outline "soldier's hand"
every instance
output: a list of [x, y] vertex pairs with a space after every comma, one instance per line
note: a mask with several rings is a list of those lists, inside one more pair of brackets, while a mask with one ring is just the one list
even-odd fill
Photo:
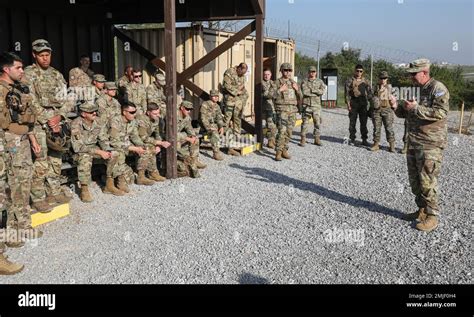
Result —
[[293, 82], [292, 84], [292, 88], [296, 91], [300, 90], [299, 89], [298, 85], [296, 84], [298, 83]]
[[352, 110], [350, 102], [347, 103], [347, 108], [349, 112]]
[[41, 152], [41, 147], [38, 142], [37, 142], [36, 139], [32, 140], [31, 141], [31, 147], [33, 151], [34, 154], [37, 155]]
[[397, 109], [398, 105], [397, 106], [397, 101], [396, 97], [392, 95], [390, 98], [390, 104], [392, 109], [395, 110]]
[[146, 153], [146, 150], [144, 148], [140, 147], [136, 147], [135, 152], [139, 155], [141, 156], [142, 155]]
[[102, 159], [107, 160], [111, 158], [112, 157], [112, 153], [110, 152], [105, 151], [101, 150], [98, 150], [98, 154], [100, 155]]
[[171, 146], [171, 143], [167, 141], [161, 141], [159, 145], [160, 146], [166, 149], [170, 146]]
[[49, 127], [53, 129], [53, 131], [55, 127], [58, 126], [61, 120], [61, 116], [59, 115], [55, 115], [57, 116], [52, 117], [48, 122]]
[[192, 144], [195, 144], [197, 140], [198, 139], [194, 136], [190, 137], [189, 136], [186, 140]]
[[411, 101], [405, 100], [404, 106], [405, 110], [409, 111], [414, 109], [417, 105], [417, 102], [415, 101]]
[[161, 150], [160, 146], [156, 146], [155, 149], [155, 154], [158, 154]]
[[288, 86], [286, 84], [282, 84], [284, 85], [280, 86], [279, 91], [282, 92], [283, 92], [288, 90]]
[[219, 127], [218, 133], [221, 135], [225, 134], [224, 133], [224, 129], [222, 126], [220, 129]]

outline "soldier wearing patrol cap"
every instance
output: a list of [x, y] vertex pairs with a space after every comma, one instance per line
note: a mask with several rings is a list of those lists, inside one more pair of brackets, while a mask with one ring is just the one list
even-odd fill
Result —
[[92, 78], [92, 84], [95, 88], [95, 100], [104, 92], [104, 88], [106, 80], [105, 76], [101, 74], [94, 74]]
[[421, 87], [420, 100], [403, 100], [401, 105], [397, 105], [395, 98], [392, 98], [391, 103], [397, 116], [405, 118], [408, 126], [408, 146], [407, 161], [409, 180], [412, 191], [415, 196], [415, 201], [418, 207], [418, 211], [406, 215], [406, 220], [417, 220], [416, 229], [423, 231], [431, 231], [437, 228], [439, 212], [438, 199], [438, 178], [440, 174], [443, 151], [447, 144], [447, 119], [449, 108], [449, 92], [444, 84], [430, 77], [430, 61], [426, 59], [417, 59], [411, 63], [407, 71], [411, 76], [413, 83]]
[[310, 66], [308, 72], [308, 78], [301, 83], [301, 91], [303, 95], [303, 99], [301, 111], [302, 116], [301, 139], [300, 146], [304, 146], [306, 142], [306, 138], [308, 121], [312, 118], [313, 119], [314, 129], [313, 133], [315, 145], [321, 146], [320, 135], [321, 97], [324, 93], [326, 89], [326, 86], [322, 80], [316, 77], [317, 75], [317, 70], [315, 66]]
[[196, 134], [196, 132], [192, 126], [190, 114], [194, 107], [191, 102], [185, 100], [181, 102], [178, 110], [177, 121], [177, 156], [178, 160], [177, 165], [178, 173], [178, 177], [189, 176], [196, 178], [200, 177], [198, 162], [199, 144], [199, 139]]
[[154, 74], [155, 81], [146, 88], [146, 94], [147, 104], [154, 103], [160, 106], [160, 116], [162, 119], [166, 119], [166, 98], [164, 90], [165, 83], [165, 76], [158, 72]]
[[267, 146], [269, 148], [274, 149], [276, 145], [276, 140], [277, 128], [275, 122], [275, 111], [273, 99], [273, 91], [275, 88], [275, 83], [272, 79], [272, 74], [271, 70], [267, 68], [263, 72], [262, 91], [263, 103], [262, 107], [263, 111], [263, 116], [266, 122], [266, 127], [268, 131], [267, 136], [268, 141]]
[[379, 81], [375, 88], [373, 101], [374, 109], [372, 117], [374, 129], [374, 136], [373, 134], [374, 143], [371, 149], [373, 151], [378, 151], [380, 148], [381, 129], [383, 124], [385, 128], [386, 137], [390, 147], [389, 152], [395, 152], [395, 136], [393, 128], [394, 114], [390, 104], [390, 100], [392, 95], [392, 86], [388, 82], [388, 71], [382, 71], [379, 75]]
[[207, 132], [209, 136], [213, 151], [213, 158], [218, 161], [223, 160], [222, 152], [221, 154], [220, 149], [220, 139], [224, 132], [224, 128], [225, 126], [223, 118], [222, 112], [218, 103], [219, 99], [219, 91], [215, 89], [210, 91], [210, 100], [203, 102], [200, 109], [200, 121], [202, 125]]
[[108, 138], [107, 131], [104, 124], [98, 119], [97, 114], [98, 106], [90, 102], [85, 102], [79, 106], [80, 116], [73, 120], [71, 126], [71, 142], [73, 150], [75, 153], [74, 158], [77, 164], [77, 168], [78, 178], [81, 185], [80, 190], [80, 199], [84, 202], [92, 202], [93, 200], [89, 190], [91, 179], [91, 169], [94, 158], [101, 158], [108, 161], [112, 156], [111, 149], [108, 144]]
[[104, 86], [104, 93], [99, 96], [95, 103], [98, 107], [98, 111], [97, 113], [99, 117], [103, 120], [104, 124], [108, 125], [111, 119], [116, 116], [120, 116], [121, 112], [120, 109], [121, 105], [115, 97], [118, 89], [114, 82], [106, 82]]

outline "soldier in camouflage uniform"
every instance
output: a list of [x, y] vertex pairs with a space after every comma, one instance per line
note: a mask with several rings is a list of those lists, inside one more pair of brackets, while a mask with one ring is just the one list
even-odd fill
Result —
[[74, 110], [74, 98], [68, 98], [66, 93], [67, 89], [65, 80], [59, 71], [50, 66], [52, 48], [46, 40], [40, 39], [32, 42], [33, 56], [35, 60], [35, 64], [28, 66], [25, 70], [25, 76], [30, 89], [38, 102], [32, 105], [37, 105], [34, 110], [37, 120], [34, 129], [34, 133], [41, 148], [41, 152], [35, 155], [34, 164], [34, 169], [31, 188], [31, 198], [35, 209], [39, 211], [46, 211], [48, 204], [63, 204], [69, 202], [71, 198], [67, 196], [62, 192], [60, 179], [61, 175], [62, 159], [62, 153], [48, 148], [46, 138], [46, 129], [50, 129], [55, 132], [59, 132], [68, 112]]
[[449, 92], [444, 84], [430, 77], [430, 61], [426, 59], [419, 59], [411, 62], [408, 70], [415, 84], [421, 86], [420, 103], [415, 100], [403, 102], [403, 106], [397, 106], [394, 97], [391, 104], [396, 108], [396, 115], [406, 119], [408, 127], [408, 143], [407, 164], [410, 185], [418, 208], [416, 212], [406, 215], [407, 220], [417, 220], [416, 229], [423, 231], [431, 231], [437, 228], [439, 211], [438, 200], [438, 178], [440, 174], [443, 151], [447, 144], [447, 119], [449, 108]]
[[275, 160], [281, 162], [282, 158], [291, 159], [288, 151], [289, 147], [288, 145], [296, 122], [296, 118], [298, 99], [302, 99], [302, 95], [297, 83], [291, 78], [291, 73], [293, 69], [292, 65], [289, 63], [283, 63], [280, 68], [282, 75], [279, 79], [275, 81], [275, 89], [273, 89], [274, 102], [276, 113], [276, 122], [278, 130], [276, 138], [276, 153]]
[[324, 93], [326, 89], [326, 86], [322, 80], [316, 77], [317, 75], [317, 70], [315, 66], [310, 66], [308, 73], [308, 79], [303, 80], [301, 84], [301, 91], [303, 95], [302, 109], [301, 110], [302, 115], [301, 138], [300, 146], [304, 146], [306, 142], [306, 138], [308, 121], [312, 118], [314, 125], [314, 130], [313, 132], [315, 145], [321, 146], [320, 135], [321, 97]]
[[222, 113], [219, 104], [217, 103], [219, 100], [219, 91], [214, 89], [210, 91], [210, 100], [206, 101], [201, 105], [200, 112], [200, 122], [207, 132], [209, 136], [213, 151], [213, 158], [219, 161], [224, 159], [220, 150], [220, 139], [224, 132], [224, 123]]
[[105, 89], [104, 88], [106, 80], [104, 75], [100, 74], [94, 74], [93, 77], [92, 84], [95, 88], [95, 96], [94, 101], [98, 98], [103, 94]]
[[118, 88], [118, 95], [117, 97], [120, 102], [124, 102], [125, 98], [125, 86], [133, 81], [133, 67], [129, 65], [125, 67], [124, 72], [124, 76], [120, 77], [116, 84]]
[[146, 112], [147, 104], [147, 98], [145, 86], [141, 83], [142, 79], [142, 71], [139, 69], [133, 69], [133, 81], [125, 85], [125, 91], [126, 101], [135, 105], [137, 109], [138, 114], [143, 114]]
[[138, 158], [137, 169], [141, 178], [140, 173], [148, 172], [148, 178], [154, 181], [159, 182], [166, 180], [166, 178], [161, 176], [157, 168], [157, 163], [156, 156], [161, 152], [161, 148], [168, 148], [171, 144], [163, 139], [160, 133], [160, 112], [161, 107], [155, 103], [148, 103], [146, 114], [138, 115], [136, 119], [138, 126], [138, 133], [146, 148], [147, 148], [147, 152]]
[[97, 114], [100, 118], [104, 120], [105, 124], [109, 127], [109, 123], [113, 116], [121, 116], [121, 106], [115, 97], [117, 92], [117, 88], [114, 82], [106, 82], [104, 92], [95, 102], [98, 108]]
[[359, 116], [360, 124], [360, 130], [362, 138], [362, 145], [369, 146], [367, 141], [368, 135], [367, 124], [368, 116], [369, 100], [372, 100], [373, 96], [370, 84], [362, 75], [363, 73], [363, 65], [356, 65], [354, 76], [346, 81], [345, 86], [345, 99], [349, 112], [350, 124], [349, 128], [350, 138], [350, 143], [355, 145], [356, 133], [356, 127], [357, 119]]
[[70, 70], [69, 75], [69, 87], [77, 87], [90, 86], [93, 78], [94, 72], [90, 68], [90, 58], [86, 55], [82, 55], [80, 58], [80, 66], [74, 68]]
[[80, 116], [73, 120], [71, 124], [71, 142], [73, 150], [75, 153], [74, 158], [77, 164], [77, 168], [78, 178], [81, 185], [80, 200], [87, 203], [93, 201], [89, 188], [91, 180], [91, 171], [94, 158], [100, 158], [108, 161], [112, 156], [111, 149], [108, 143], [108, 137], [106, 127], [97, 116], [98, 106], [89, 102], [85, 102], [79, 106]]
[[382, 124], [384, 125], [386, 134], [387, 141], [389, 142], [390, 147], [389, 152], [395, 152], [395, 136], [393, 128], [394, 114], [390, 104], [392, 86], [388, 82], [388, 72], [382, 71], [379, 75], [379, 82], [374, 91], [374, 109], [372, 117], [374, 129], [374, 144], [371, 149], [373, 151], [378, 151], [380, 142]]
[[196, 132], [192, 126], [190, 113], [194, 107], [192, 103], [188, 101], [182, 101], [178, 110], [177, 119], [177, 156], [178, 160], [177, 165], [178, 173], [178, 177], [189, 176], [196, 178], [200, 177], [198, 161], [199, 145], [199, 139], [196, 134]]
[[405, 119], [404, 124], [404, 133], [402, 141], [403, 139], [404, 146], [400, 151], [401, 154], [406, 154], [408, 150], [408, 129], [407, 122]]
[[37, 102], [34, 97], [29, 91], [28, 87], [20, 82], [24, 74], [22, 60], [17, 56], [11, 53], [1, 53], [0, 58], [0, 124], [3, 131], [6, 169], [11, 202], [7, 215], [7, 228], [13, 228], [32, 233], [36, 236], [42, 236], [41, 231], [32, 228], [31, 224], [30, 205], [29, 201], [30, 197], [32, 172], [33, 163], [31, 153], [31, 149], [36, 153], [40, 152], [40, 147], [33, 133], [33, 127], [36, 120], [33, 111], [33, 104]]
[[273, 149], [275, 148], [275, 144], [277, 129], [275, 122], [275, 110], [273, 100], [273, 91], [275, 90], [274, 83], [271, 79], [272, 73], [270, 69], [265, 69], [263, 73], [262, 89], [263, 105], [263, 115], [265, 119], [266, 123], [266, 127], [268, 131], [267, 136], [268, 142], [267, 147]]
[[160, 106], [160, 115], [162, 119], [166, 119], [166, 98], [164, 90], [165, 83], [165, 76], [157, 72], [154, 77], [155, 77], [155, 81], [146, 88], [146, 96], [147, 104], [154, 103]]
[[[227, 69], [224, 76], [222, 87], [223, 92], [224, 114], [224, 121], [226, 128], [230, 128], [230, 123], [232, 120], [232, 138], [237, 141], [240, 139], [241, 129], [241, 122], [243, 110], [248, 98], [248, 93], [245, 87], [245, 75], [249, 67], [244, 63], [242, 63], [237, 66]], [[230, 148], [228, 153], [237, 156], [241, 154], [232, 148]]]

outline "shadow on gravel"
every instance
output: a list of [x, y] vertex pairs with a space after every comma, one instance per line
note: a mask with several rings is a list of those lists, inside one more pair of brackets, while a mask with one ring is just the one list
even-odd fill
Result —
[[239, 275], [239, 279], [238, 280], [239, 284], [270, 284], [270, 283], [267, 279], [248, 273], [244, 272]]
[[259, 168], [242, 166], [238, 164], [232, 163], [229, 167], [240, 169], [244, 171], [249, 175], [256, 175], [263, 178], [249, 177], [250, 178], [269, 183], [278, 183], [288, 185], [292, 185], [297, 189], [308, 191], [333, 200], [339, 202], [345, 203], [358, 208], [365, 208], [370, 211], [379, 213], [391, 216], [395, 218], [402, 219], [403, 213], [397, 210], [383, 206], [377, 203], [348, 196], [315, 184], [295, 179], [280, 173], [263, 168]]

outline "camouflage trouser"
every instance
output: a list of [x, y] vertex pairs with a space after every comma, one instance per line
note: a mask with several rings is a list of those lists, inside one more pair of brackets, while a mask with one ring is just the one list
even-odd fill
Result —
[[199, 153], [199, 143], [192, 145], [188, 142], [182, 144], [178, 143], [177, 154], [177, 169], [179, 173], [183, 173], [188, 172], [188, 169], [196, 170], [198, 169], [196, 165], [197, 154]]
[[288, 145], [291, 138], [296, 121], [296, 113], [293, 111], [276, 111], [276, 123], [278, 131], [276, 137], [276, 151], [281, 151], [286, 150], [290, 147]]
[[128, 183], [132, 183], [134, 178], [134, 174], [132, 169], [126, 164], [126, 156], [125, 151], [117, 150], [112, 151], [113, 155], [107, 162], [106, 176], [114, 178], [124, 175]]
[[218, 131], [208, 131], [207, 134], [208, 134], [211, 145], [214, 152], [218, 152], [220, 149], [220, 133], [219, 135]]
[[[4, 148], [3, 144], [0, 143], [0, 217], [3, 217], [2, 213], [7, 210], [9, 206], [7, 192], [7, 186], [8, 188], [6, 177], [6, 166]], [[5, 251], [5, 245], [4, 240], [0, 240], [0, 255], [4, 253]]]
[[31, 226], [31, 212], [29, 203], [30, 199], [32, 172], [33, 165], [32, 161], [30, 143], [27, 135], [21, 136], [6, 132], [5, 135], [5, 147], [7, 167], [7, 176], [10, 193], [11, 205], [8, 211], [7, 222], [7, 227], [15, 227], [17, 224], [19, 228], [25, 228]]
[[440, 173], [443, 155], [443, 150], [439, 148], [435, 148], [433, 149], [409, 149], [407, 153], [407, 163], [410, 186], [415, 197], [415, 201], [418, 207], [425, 207], [428, 214], [439, 215], [438, 198], [438, 177]]
[[78, 177], [80, 184], [87, 185], [91, 184], [91, 172], [93, 164], [93, 159], [96, 158], [101, 158], [100, 156], [96, 154], [83, 153], [79, 153], [74, 156], [74, 158], [77, 164], [77, 169]]
[[394, 117], [394, 113], [390, 107], [383, 107], [385, 108], [374, 109], [373, 114], [373, 119], [372, 117], [374, 128], [373, 140], [380, 143], [381, 135], [381, 129], [383, 124], [385, 128], [386, 137], [388, 142], [395, 142], [395, 137], [393, 127]]
[[236, 99], [235, 104], [231, 105], [225, 105], [224, 120], [225, 127], [229, 127], [231, 120], [233, 124], [232, 129], [234, 138], [237, 140], [240, 138], [241, 130], [241, 121], [243, 109], [243, 104], [242, 100], [238, 99]]
[[277, 131], [277, 127], [275, 123], [276, 118], [275, 117], [275, 113], [273, 109], [271, 108], [264, 109], [263, 116], [266, 122], [266, 128], [268, 129], [267, 136], [266, 136], [268, 140], [275, 140], [276, 138]]
[[320, 134], [320, 124], [321, 120], [320, 118], [321, 108], [319, 107], [305, 107], [302, 114], [301, 137], [306, 136], [307, 132], [308, 124], [308, 122], [312, 117], [313, 121], [314, 127], [313, 133], [314, 137], [318, 136], [319, 138]]
[[355, 141], [356, 137], [356, 127], [357, 119], [359, 116], [360, 126], [360, 130], [361, 136], [363, 140], [367, 140], [368, 136], [367, 123], [368, 119], [367, 102], [365, 98], [360, 98], [354, 99], [354, 97], [351, 101], [351, 111], [349, 112], [349, 116], [350, 122], [349, 127], [350, 139]]
[[137, 169], [138, 171], [143, 170], [151, 172], [156, 171], [158, 171], [157, 166], [157, 157], [155, 151], [155, 147], [153, 146], [147, 146], [147, 151], [142, 155], [137, 157]]
[[408, 127], [407, 122], [408, 121], [404, 120], [404, 131], [403, 140], [404, 144], [407, 144], [408, 142]]
[[60, 180], [62, 163], [62, 154], [48, 149], [46, 141], [46, 132], [40, 127], [35, 127], [35, 135], [38, 142], [41, 147], [41, 152], [35, 157], [33, 165], [33, 174], [31, 184], [31, 198], [34, 203], [45, 199], [47, 195], [50, 196], [61, 194], [61, 184]]

